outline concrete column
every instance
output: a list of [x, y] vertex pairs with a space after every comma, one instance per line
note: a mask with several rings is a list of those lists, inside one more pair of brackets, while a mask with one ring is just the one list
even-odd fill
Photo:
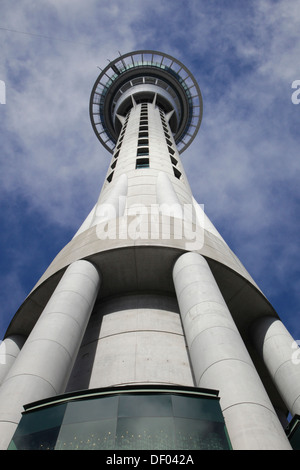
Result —
[[12, 366], [22, 347], [26, 339], [23, 335], [12, 335], [2, 340], [0, 347], [0, 385], [1, 385], [5, 377]]
[[174, 265], [173, 278], [192, 366], [197, 386], [219, 390], [220, 396], [220, 403], [233, 449], [240, 450], [267, 450], [292, 449], [243, 342], [215, 280], [205, 259], [197, 253], [189, 252], [181, 256]]
[[67, 269], [23, 347], [14, 364], [11, 368], [0, 389], [0, 449], [6, 449], [10, 441], [20, 419], [24, 404], [56, 395], [64, 392], [91, 313], [96, 299], [100, 284], [100, 277], [96, 269], [89, 261], [79, 260], [71, 264]]
[[253, 340], [257, 348], [264, 360], [266, 366], [284, 402], [292, 415], [300, 414], [300, 350], [296, 342], [279, 319], [267, 316], [257, 320], [252, 327], [252, 334]]

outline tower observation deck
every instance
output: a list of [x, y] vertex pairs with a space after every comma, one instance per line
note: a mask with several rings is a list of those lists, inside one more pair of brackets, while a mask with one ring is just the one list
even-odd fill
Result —
[[[5, 449], [86, 449], [124, 450], [263, 449], [277, 450], [297, 448], [300, 408], [300, 367], [295, 357], [299, 350], [270, 303], [194, 198], [180, 157], [195, 138], [201, 123], [203, 108], [200, 89], [191, 72], [178, 60], [162, 52], [143, 50], [120, 55], [101, 71], [92, 89], [89, 108], [91, 123], [97, 137], [111, 158], [98, 199], [72, 239], [57, 255], [13, 317], [1, 346], [0, 367], [0, 448]], [[293, 417], [292, 426], [286, 422], [289, 412]]]
[[191, 72], [179, 61], [168, 55], [153, 51], [142, 50], [123, 55], [111, 62], [101, 73], [95, 83], [90, 100], [90, 115], [93, 128], [100, 141], [108, 151], [112, 153], [115, 147], [119, 133], [121, 129], [121, 124], [128, 111], [137, 103], [153, 102], [169, 116], [169, 125], [180, 153], [184, 151], [194, 139], [201, 124], [202, 112], [202, 99], [199, 87]]

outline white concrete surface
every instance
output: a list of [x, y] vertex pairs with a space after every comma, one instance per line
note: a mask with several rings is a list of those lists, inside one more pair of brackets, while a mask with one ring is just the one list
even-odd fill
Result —
[[172, 297], [152, 294], [132, 294], [109, 299], [96, 306], [83, 340], [68, 388], [72, 390], [144, 383], [149, 384], [176, 384], [188, 386], [194, 386], [176, 299]]

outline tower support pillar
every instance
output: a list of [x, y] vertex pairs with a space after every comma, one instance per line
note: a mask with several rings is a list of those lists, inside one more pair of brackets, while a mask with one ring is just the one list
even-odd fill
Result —
[[252, 327], [252, 332], [253, 340], [258, 350], [262, 356], [265, 364], [284, 402], [292, 415], [300, 414], [300, 350], [297, 343], [293, 338], [279, 319], [270, 316], [266, 316], [257, 320]]
[[84, 260], [77, 260], [68, 267], [14, 363], [1, 386], [0, 391], [0, 449], [6, 449], [20, 419], [24, 404], [59, 394], [64, 392], [91, 313], [100, 287], [100, 276], [93, 264]]
[[196, 386], [218, 390], [220, 395], [220, 403], [233, 449], [240, 450], [268, 450], [291, 449], [283, 429], [255, 368], [206, 260], [200, 254], [189, 252], [182, 255], [175, 264], [173, 272], [173, 278], [191, 362], [195, 379]]
[[12, 366], [22, 347], [26, 339], [26, 337], [22, 335], [11, 335], [6, 338], [1, 342], [0, 349], [0, 386], [8, 372]]

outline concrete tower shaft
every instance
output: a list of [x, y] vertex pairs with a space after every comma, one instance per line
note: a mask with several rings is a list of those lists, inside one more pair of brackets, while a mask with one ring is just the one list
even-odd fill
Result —
[[[130, 207], [143, 206], [149, 208], [167, 201], [163, 199], [161, 192], [166, 188], [164, 182], [160, 179], [167, 177], [172, 183], [173, 202], [180, 204], [191, 204], [192, 195], [184, 169], [181, 163], [180, 156], [166, 116], [163, 110], [154, 103], [135, 104], [128, 112], [123, 124], [111, 161], [98, 203], [98, 213], [102, 203], [111, 202], [118, 192], [115, 187], [119, 187], [119, 197], [126, 197], [122, 215], [130, 214]], [[115, 202], [122, 205], [122, 200], [115, 199]], [[96, 217], [92, 223], [97, 223], [100, 219]], [[121, 216], [122, 209], [117, 212]]]

